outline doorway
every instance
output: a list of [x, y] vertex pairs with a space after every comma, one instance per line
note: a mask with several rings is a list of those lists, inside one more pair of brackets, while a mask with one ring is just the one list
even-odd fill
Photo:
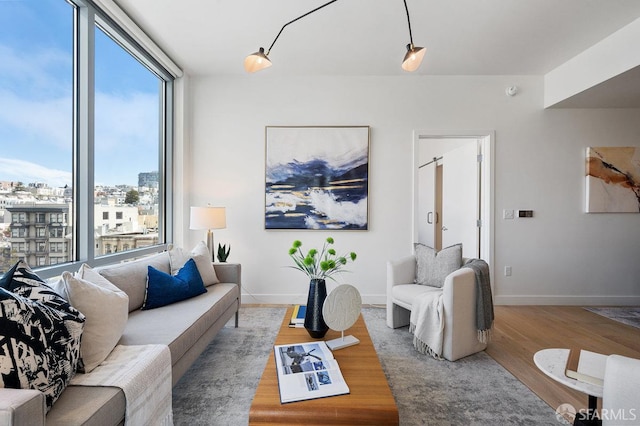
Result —
[[463, 243], [463, 256], [469, 258], [482, 258], [490, 264], [493, 257], [493, 241], [492, 232], [493, 224], [492, 191], [493, 175], [492, 146], [493, 132], [434, 134], [424, 131], [415, 133], [414, 148], [414, 242], [420, 242], [438, 250], [457, 243]]

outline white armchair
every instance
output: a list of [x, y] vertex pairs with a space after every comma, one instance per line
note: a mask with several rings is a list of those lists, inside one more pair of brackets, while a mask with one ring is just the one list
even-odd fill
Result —
[[461, 358], [481, 351], [486, 348], [486, 344], [479, 341], [477, 337], [476, 316], [476, 291], [475, 274], [472, 269], [463, 267], [449, 274], [446, 278], [442, 288], [432, 287], [414, 283], [416, 272], [416, 259], [413, 255], [394, 261], [387, 262], [387, 325], [391, 328], [396, 328], [408, 325], [413, 301], [421, 294], [427, 292], [443, 292], [444, 316], [443, 357], [451, 362]]
[[602, 404], [602, 426], [614, 425], [618, 426], [623, 425], [636, 425], [640, 424], [640, 399], [638, 396], [640, 393], [640, 360], [618, 355], [612, 355], [607, 358], [604, 377], [603, 395]]

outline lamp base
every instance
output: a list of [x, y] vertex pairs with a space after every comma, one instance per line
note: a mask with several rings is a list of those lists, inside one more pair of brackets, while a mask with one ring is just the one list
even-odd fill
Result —
[[344, 348], [355, 345], [360, 343], [359, 339], [351, 335], [347, 335], [349, 336], [344, 336], [334, 339], [325, 342], [331, 350], [336, 350]]
[[209, 250], [210, 260], [211, 258], [214, 263], [215, 261], [215, 255], [214, 238], [212, 230], [208, 230], [207, 235], [207, 246]]

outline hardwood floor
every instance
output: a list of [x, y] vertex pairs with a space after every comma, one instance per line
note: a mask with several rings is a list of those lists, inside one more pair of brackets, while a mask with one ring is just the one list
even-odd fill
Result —
[[618, 354], [640, 359], [640, 329], [614, 321], [575, 306], [495, 306], [494, 334], [486, 352], [554, 409], [563, 403], [569, 403], [578, 410], [587, 408], [588, 399], [586, 395], [571, 389], [549, 378], [536, 367], [533, 361], [533, 354], [541, 349], [579, 347], [591, 351], [608, 354]]

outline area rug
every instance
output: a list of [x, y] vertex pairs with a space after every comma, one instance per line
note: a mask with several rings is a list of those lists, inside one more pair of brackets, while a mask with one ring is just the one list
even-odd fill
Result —
[[618, 322], [638, 328], [640, 328], [640, 307], [585, 307], [584, 309]]
[[[363, 315], [398, 407], [401, 425], [558, 425], [554, 410], [484, 352], [453, 362], [439, 361], [419, 353], [413, 348], [412, 339], [407, 327], [393, 330], [386, 326], [384, 309], [363, 307]], [[231, 320], [173, 389], [174, 425], [247, 425], [249, 410], [253, 396], [285, 312], [285, 308], [243, 307], [240, 313], [240, 327], [235, 329]]]

